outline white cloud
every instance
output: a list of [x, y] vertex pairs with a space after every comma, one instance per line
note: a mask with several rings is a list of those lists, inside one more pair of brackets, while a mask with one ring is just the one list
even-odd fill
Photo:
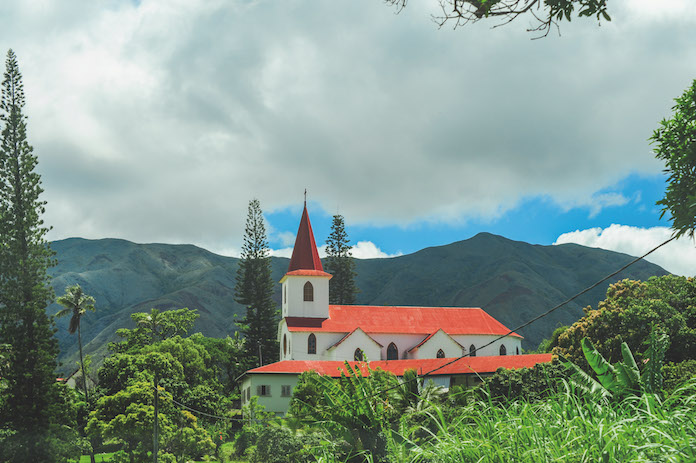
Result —
[[[35, 147], [48, 204], [45, 221], [55, 227], [50, 236], [118, 237], [138, 241], [216, 243], [219, 248], [240, 247], [248, 199], [258, 196], [267, 211], [298, 204], [298, 196], [287, 193], [308, 188], [326, 211], [337, 203], [354, 224], [408, 224], [428, 219], [454, 223], [471, 217], [496, 218], [525, 198], [544, 195], [563, 205], [591, 205], [591, 213], [624, 200], [595, 194], [630, 173], [658, 173], [661, 167], [654, 159], [646, 139], [696, 73], [696, 48], [689, 45], [696, 19], [686, 1], [669, 3], [681, 13], [656, 23], [618, 21], [621, 11], [642, 11], [660, 2], [641, 1], [642, 9], [630, 7], [632, 0], [610, 2], [615, 21], [598, 26], [593, 19], [562, 23], [563, 36], [531, 41], [523, 19], [492, 31], [489, 23], [454, 30], [437, 28], [422, 5], [412, 4], [398, 15], [381, 1], [358, 0], [341, 5], [340, 14], [333, 2], [294, 1], [148, 0], [140, 2], [24, 1], [0, 5], [0, 27], [4, 43], [16, 50], [25, 84], [30, 143]], [[422, 2], [437, 8], [436, 0]]]
[[[360, 259], [387, 258], [396, 257], [402, 255], [402, 253], [390, 254], [384, 252], [371, 241], [359, 241], [357, 244], [353, 245], [352, 252], [353, 257]], [[286, 248], [271, 250], [271, 255], [277, 257], [283, 257], [290, 258], [292, 255], [293, 247], [288, 247]], [[322, 259], [326, 257], [326, 245], [320, 245], [318, 249], [319, 254]]]
[[387, 258], [396, 257], [402, 255], [401, 251], [395, 254], [388, 254], [384, 252], [376, 246], [373, 242], [369, 241], [359, 241], [354, 245], [352, 249], [352, 253], [353, 257], [360, 259]]
[[[560, 235], [554, 244], [574, 243], [590, 247], [600, 248], [624, 253], [634, 256], [640, 256], [669, 238], [672, 234], [671, 230], [665, 227], [642, 228], [613, 224], [605, 229], [599, 228], [594, 228], [583, 230], [578, 230]], [[648, 256], [646, 260], [654, 263], [675, 274], [689, 276], [696, 276], [696, 245], [693, 240], [683, 237], [664, 246]]]

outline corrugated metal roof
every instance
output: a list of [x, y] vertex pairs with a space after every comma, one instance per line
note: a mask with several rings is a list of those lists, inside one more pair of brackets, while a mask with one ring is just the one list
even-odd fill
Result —
[[[304, 331], [349, 333], [359, 327], [368, 334], [377, 333], [431, 334], [441, 329], [451, 336], [463, 334], [506, 335], [510, 330], [480, 308], [425, 307], [365, 306], [351, 305], [329, 305], [329, 318], [285, 317], [289, 331]], [[511, 336], [521, 337], [514, 332]]]
[[[528, 355], [465, 357], [435, 372], [433, 376], [464, 374], [477, 374], [492, 373], [499, 368], [516, 369], [534, 366], [539, 363], [547, 363], [552, 361], [552, 354], [530, 354]], [[246, 372], [246, 374], [299, 374], [305, 371], [313, 370], [322, 375], [327, 375], [333, 377], [340, 377], [342, 372], [347, 373], [344, 361], [321, 361], [285, 360], [253, 369]], [[415, 369], [420, 375], [453, 361], [453, 357], [441, 359], [417, 359], [359, 362], [354, 361], [348, 362], [352, 368], [359, 368], [364, 375], [369, 374], [368, 365], [372, 370], [381, 369], [401, 377], [407, 369]]]

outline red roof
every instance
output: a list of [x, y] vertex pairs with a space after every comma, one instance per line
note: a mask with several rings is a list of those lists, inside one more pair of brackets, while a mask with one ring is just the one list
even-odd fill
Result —
[[290, 272], [297, 270], [315, 270], [323, 272], [323, 269], [314, 238], [306, 206], [305, 204], [300, 224], [298, 230], [288, 270]]
[[[329, 318], [285, 317], [289, 331], [304, 331], [349, 333], [359, 327], [366, 333], [404, 333], [429, 335], [441, 329], [450, 335], [476, 334], [489, 335], [504, 335], [511, 331], [480, 308], [426, 307], [359, 306], [355, 305], [329, 305]], [[511, 336], [522, 337], [514, 332]]]
[[290, 275], [291, 276], [323, 276], [332, 277], [332, 275], [321, 270], [313, 270], [299, 269], [301, 270], [296, 270], [286, 273], [286, 276]]
[[[527, 355], [464, 357], [434, 372], [433, 376], [458, 374], [491, 373], [502, 367], [508, 369], [530, 368], [539, 363], [547, 363], [552, 361], [552, 354], [531, 354]], [[285, 360], [253, 369], [246, 372], [246, 374], [299, 374], [305, 371], [313, 370], [320, 374], [335, 377], [340, 377], [342, 372], [347, 373], [344, 361], [319, 361]], [[367, 366], [374, 370], [379, 368], [401, 377], [407, 369], [416, 369], [419, 374], [423, 374], [442, 366], [454, 360], [453, 358], [441, 358], [439, 359], [414, 359], [364, 362], [347, 362], [354, 368], [358, 367], [364, 375], [369, 374]]]

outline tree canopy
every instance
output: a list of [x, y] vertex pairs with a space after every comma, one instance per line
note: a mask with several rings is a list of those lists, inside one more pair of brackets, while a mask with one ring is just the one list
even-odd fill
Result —
[[669, 175], [667, 188], [664, 197], [656, 203], [662, 206], [661, 218], [669, 212], [672, 222], [672, 227], [677, 237], [685, 234], [693, 238], [696, 232], [696, 79], [681, 97], [676, 98], [672, 118], [661, 120], [659, 128], [655, 131], [650, 139], [655, 146], [654, 151], [657, 158], [665, 162], [666, 166], [664, 172]]
[[245, 338], [245, 349], [249, 357], [258, 359], [257, 366], [273, 362], [277, 360], [279, 356], [278, 342], [276, 338], [278, 319], [279, 314], [273, 301], [274, 282], [271, 277], [271, 269], [270, 252], [267, 241], [264, 220], [260, 204], [256, 198], [249, 202], [244, 238], [239, 265], [236, 277], [235, 300], [246, 307], [245, 317], [237, 324]]
[[647, 343], [653, 329], [660, 328], [668, 335], [671, 342], [670, 348], [665, 352], [665, 362], [679, 362], [696, 358], [696, 279], [669, 275], [660, 277], [653, 277], [646, 281], [624, 280], [610, 286], [605, 300], [600, 302], [596, 309], [589, 307], [585, 308], [585, 316], [561, 333], [553, 353], [562, 355], [577, 365], [588, 368], [582, 349], [581, 340], [586, 337], [608, 361], [614, 363], [622, 360], [621, 345], [624, 341], [636, 357], [642, 360], [649, 347]]
[[[595, 17], [597, 21], [611, 21], [607, 8], [608, 0], [438, 0], [442, 10], [442, 14], [434, 17], [440, 26], [451, 23], [456, 27], [486, 19], [493, 19], [498, 21], [495, 25], [502, 25], [507, 24], [521, 17], [532, 19], [528, 31], [537, 32], [543, 36], [547, 36], [553, 26], [558, 27], [560, 22], [565, 21], [570, 22], [574, 16], [581, 18], [590, 18]], [[393, 5], [400, 9], [405, 8], [409, 0], [384, 0], [388, 4]]]
[[349, 243], [348, 237], [343, 216], [338, 214], [333, 216], [333, 218], [330, 235], [326, 242], [326, 271], [334, 276], [330, 280], [329, 302], [332, 304], [355, 304], [355, 296], [358, 291], [354, 280], [356, 273], [354, 269], [355, 265], [351, 251], [352, 247]]
[[[61, 407], [61, 392], [55, 376], [58, 345], [54, 335], [55, 329], [45, 310], [55, 297], [46, 270], [54, 264], [53, 254], [45, 238], [48, 229], [41, 218], [47, 204], [39, 198], [43, 191], [40, 176], [36, 171], [38, 160], [27, 138], [26, 116], [22, 113], [25, 102], [22, 78], [14, 51], [8, 50], [0, 104], [0, 120], [3, 126], [0, 148], [0, 344], [9, 344], [9, 367], [4, 370], [2, 408], [0, 415], [0, 431], [0, 460], [19, 462], [48, 462], [65, 460], [57, 445], [61, 438], [57, 432], [68, 415]], [[10, 436], [2, 440], [2, 434]]]

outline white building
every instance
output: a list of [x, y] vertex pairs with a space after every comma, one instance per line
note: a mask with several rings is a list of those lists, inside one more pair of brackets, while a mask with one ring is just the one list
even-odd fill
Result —
[[479, 308], [362, 306], [354, 305], [329, 305], [329, 282], [331, 275], [323, 271], [307, 210], [305, 205], [288, 271], [282, 279], [282, 306], [278, 334], [281, 361], [247, 371], [242, 378], [242, 403], [246, 404], [253, 394], [259, 396], [259, 403], [275, 413], [283, 413], [287, 410], [297, 378], [303, 371], [313, 370], [338, 378], [346, 360], [361, 364], [366, 361], [372, 369], [380, 368], [401, 376], [406, 369], [415, 368], [419, 373], [428, 372], [466, 354], [462, 359], [437, 371], [432, 380], [445, 387], [456, 384], [468, 385], [480, 381], [480, 375], [493, 373], [498, 367], [513, 368], [529, 367], [552, 360], [550, 355], [520, 355], [522, 338]]

